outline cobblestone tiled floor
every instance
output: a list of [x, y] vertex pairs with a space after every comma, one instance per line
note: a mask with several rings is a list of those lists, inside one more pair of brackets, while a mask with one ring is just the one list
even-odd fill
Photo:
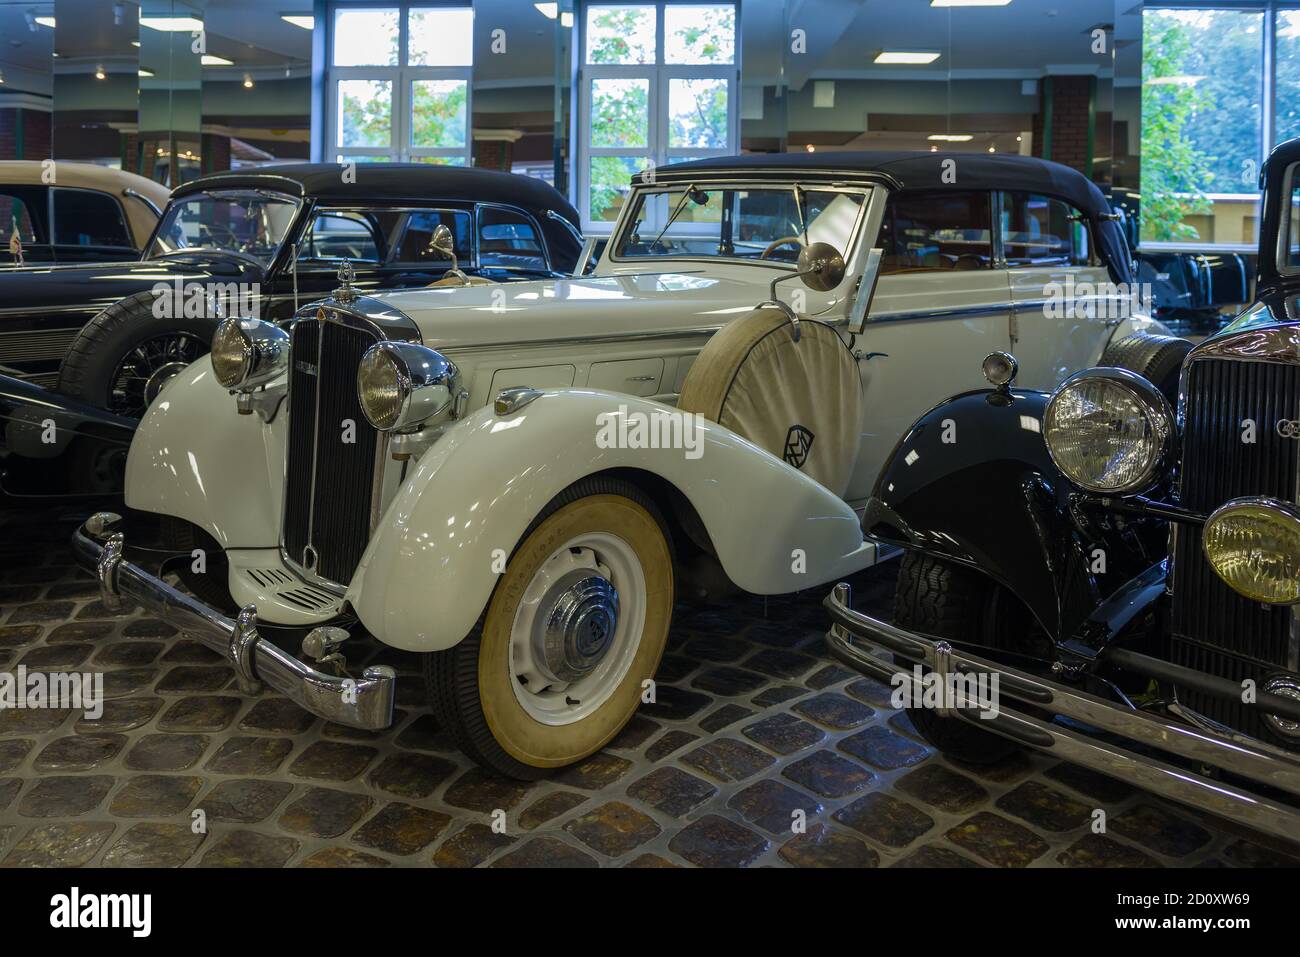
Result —
[[[379, 650], [380, 660], [399, 668], [399, 717], [392, 731], [372, 735], [328, 724], [276, 696], [244, 697], [215, 655], [137, 610], [116, 617], [100, 606], [90, 577], [72, 568], [67, 524], [47, 515], [0, 524], [0, 669], [103, 671], [109, 702], [97, 723], [63, 710], [0, 710], [0, 865], [341, 866], [955, 866], [1246, 866], [1289, 862], [1264, 838], [1247, 838], [1116, 782], [1031, 754], [989, 769], [959, 767], [932, 753], [888, 704], [888, 690], [832, 664], [823, 649], [820, 589], [798, 600], [738, 600], [713, 610], [681, 609], [658, 680], [658, 696], [603, 753], [546, 781], [524, 785], [484, 773], [454, 750], [423, 707], [417, 659]], [[887, 567], [858, 576], [858, 602], [884, 610], [891, 599], [893, 568]], [[1107, 834], [1093, 834], [1090, 826], [1095, 808], [1107, 812]], [[196, 809], [206, 816], [206, 834], [192, 832]], [[506, 834], [493, 830], [494, 812], [505, 812]], [[807, 820], [804, 834], [791, 831], [798, 812]]]

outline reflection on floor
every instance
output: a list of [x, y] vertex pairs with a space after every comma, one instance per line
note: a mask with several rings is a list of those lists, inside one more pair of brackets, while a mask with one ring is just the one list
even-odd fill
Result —
[[[47, 515], [0, 520], [0, 670], [103, 671], [109, 702], [99, 722], [64, 710], [0, 710], [0, 865], [298, 866], [560, 866], [1032, 866], [1297, 864], [1256, 840], [1112, 781], [1038, 755], [1021, 755], [989, 770], [960, 767], [939, 757], [916, 739], [905, 715], [890, 708], [888, 689], [837, 667], [822, 649], [821, 588], [794, 600], [743, 599], [708, 611], [681, 609], [660, 675], [657, 696], [610, 747], [581, 765], [540, 783], [522, 784], [483, 773], [455, 750], [424, 709], [417, 659], [375, 648], [373, 657], [399, 669], [399, 716], [394, 730], [372, 735], [326, 724], [278, 696], [243, 697], [216, 656], [137, 610], [114, 616], [101, 606], [89, 576], [74, 569], [67, 543], [72, 526]], [[884, 611], [891, 600], [893, 569], [887, 567], [858, 576], [858, 602]], [[1105, 833], [1093, 833], [1094, 810], [1105, 810]]]

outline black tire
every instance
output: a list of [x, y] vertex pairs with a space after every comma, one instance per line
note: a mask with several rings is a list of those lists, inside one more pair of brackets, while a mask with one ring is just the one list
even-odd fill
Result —
[[1139, 332], [1112, 343], [1106, 348], [1101, 360], [1101, 365], [1122, 368], [1143, 376], [1159, 388], [1174, 408], [1177, 404], [1180, 374], [1184, 359], [1193, 347], [1193, 343], [1186, 339]]
[[[1008, 645], [1008, 636], [1027, 635], [1033, 623], [1026, 609], [997, 584], [977, 572], [909, 550], [902, 557], [896, 587], [894, 621], [900, 627], [952, 641], [993, 646]], [[1011, 740], [983, 730], [962, 719], [940, 717], [933, 709], [907, 708], [908, 716], [921, 736], [943, 754], [974, 765], [994, 764], [1016, 751], [1019, 746]]]
[[[204, 530], [187, 521], [166, 515], [162, 523], [162, 537], [164, 548], [185, 555], [174, 568], [183, 584], [193, 595], [213, 609], [228, 614], [237, 612], [237, 606], [229, 590], [228, 581], [229, 565], [224, 551], [216, 540]], [[195, 571], [193, 553], [195, 549], [203, 550], [204, 572]]]
[[[423, 670], [429, 704], [437, 723], [449, 733], [459, 749], [482, 766], [512, 778], [526, 781], [539, 780], [560, 769], [556, 767], [539, 767], [524, 763], [509, 753], [499, 744], [489, 727], [480, 696], [478, 669], [485, 622], [488, 616], [486, 610], [472, 632], [451, 649], [423, 655]], [[596, 477], [582, 480], [567, 488], [552, 500], [533, 521], [522, 536], [516, 552], [547, 518], [565, 506], [593, 495], [617, 495], [628, 499], [645, 509], [656, 521], [671, 551], [671, 539], [662, 515], [651, 499], [635, 485], [620, 479]]]
[[171, 318], [154, 316], [155, 296], [150, 290], [126, 298], [103, 310], [81, 329], [60, 366], [57, 389], [64, 394], [118, 414], [133, 417], [141, 417], [157, 392], [155, 373], [190, 363], [207, 354], [219, 320], [207, 317]]

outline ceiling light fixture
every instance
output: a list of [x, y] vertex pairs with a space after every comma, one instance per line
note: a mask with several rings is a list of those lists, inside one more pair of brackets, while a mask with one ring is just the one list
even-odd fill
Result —
[[306, 14], [280, 13], [280, 18], [286, 22], [295, 26], [308, 30], [314, 30], [314, 15]]
[[103, 80], [107, 77], [101, 64], [100, 66], [97, 66], [95, 76], [97, 80]]
[[243, 85], [246, 89], [250, 89], [254, 87], [254, 82], [250, 74], [244, 74]]
[[957, 142], [967, 142], [973, 139], [973, 135], [969, 134], [948, 134], [941, 133], [937, 134], [930, 134], [927, 138], [932, 141]]
[[144, 68], [138, 68], [138, 77], [154, 77], [155, 73], [154, 72]]
[[880, 51], [873, 61], [877, 64], [912, 65], [923, 65], [932, 63], [942, 55], [936, 51]]
[[996, 7], [1005, 6], [1009, 4], [1012, 0], [931, 0], [931, 6], [938, 8], [963, 7]]
[[56, 27], [56, 18], [52, 16], [34, 16], [32, 22], [53, 29]]
[[206, 66], [229, 66], [234, 65], [232, 60], [212, 54], [203, 54], [201, 57], [201, 65]]
[[4, 79], [3, 72], [4, 71], [0, 70], [0, 85], [4, 85]]
[[192, 16], [164, 17], [142, 16], [139, 20], [140, 25], [161, 32], [192, 32], [204, 30], [204, 22]]

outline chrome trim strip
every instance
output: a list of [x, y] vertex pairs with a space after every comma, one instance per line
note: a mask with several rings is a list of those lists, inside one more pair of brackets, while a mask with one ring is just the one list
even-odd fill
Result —
[[146, 196], [133, 188], [127, 187], [122, 190], [123, 195], [137, 200], [144, 204], [152, 210], [157, 217], [161, 218], [162, 214], [162, 210], [150, 199]]
[[[1226, 767], [1246, 779], [1300, 796], [1300, 756], [1242, 736], [1227, 736], [1120, 707], [1109, 701], [964, 652], [951, 652], [952, 664], [965, 673], [998, 673], [1000, 694], [999, 714], [991, 720], [981, 719], [974, 707], [953, 708], [955, 718], [1118, 778], [1134, 781], [1151, 791], [1212, 813], [1242, 821], [1259, 830], [1293, 841], [1300, 840], [1300, 811], [1222, 782], [1075, 732], [1003, 706], [1009, 697], [1123, 736], [1136, 743], [1211, 766]], [[850, 587], [841, 582], [823, 602], [833, 621], [826, 640], [832, 654], [844, 664], [887, 683], [900, 676], [919, 694], [911, 667], [872, 655], [866, 646], [903, 653], [932, 668], [939, 666], [941, 642], [905, 630], [852, 609]]]
[[396, 679], [394, 670], [386, 666], [367, 667], [357, 679], [324, 673], [300, 661], [257, 633], [255, 608], [248, 606], [233, 621], [122, 558], [123, 535], [110, 531], [118, 517], [96, 515], [73, 534], [73, 551], [78, 562], [87, 569], [100, 569], [101, 594], [106, 606], [129, 598], [219, 653], [236, 670], [243, 691], [261, 681], [282, 693], [307, 710], [334, 722], [369, 730], [381, 730], [392, 724]]

